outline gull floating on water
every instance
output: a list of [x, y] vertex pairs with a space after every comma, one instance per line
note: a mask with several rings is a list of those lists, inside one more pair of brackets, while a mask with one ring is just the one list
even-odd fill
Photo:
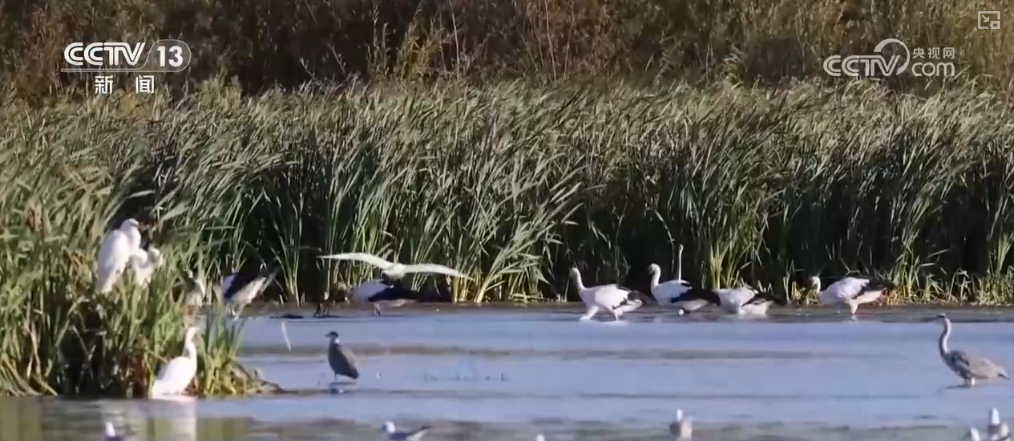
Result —
[[108, 233], [101, 244], [97, 260], [96, 281], [96, 288], [99, 293], [107, 293], [112, 291], [113, 287], [122, 275], [132, 257], [147, 259], [147, 254], [140, 248], [141, 240], [140, 225], [136, 219], [125, 219], [118, 228]]
[[386, 434], [390, 441], [419, 441], [431, 427], [427, 425], [413, 431], [405, 432], [407, 431], [399, 431], [393, 422], [387, 421], [382, 429]]
[[946, 314], [941, 313], [936, 317], [943, 321], [943, 330], [938, 341], [939, 354], [946, 365], [965, 382], [966, 387], [973, 387], [976, 379], [986, 380], [998, 378], [1011, 379], [1005, 369], [986, 358], [970, 354], [960, 350], [949, 350], [948, 342], [952, 329], [952, 325]]
[[130, 257], [130, 264], [134, 272], [134, 281], [137, 286], [146, 287], [149, 283], [156, 269], [161, 266], [164, 260], [161, 251], [155, 247], [149, 245], [147, 251], [142, 250], [140, 253], [136, 253]]
[[579, 319], [583, 321], [591, 319], [601, 308], [613, 314], [614, 320], [618, 320], [624, 313], [632, 311], [641, 306], [642, 300], [634, 298], [632, 290], [621, 287], [617, 284], [612, 284], [588, 287], [584, 286], [579, 269], [575, 267], [570, 270], [572, 279], [579, 292], [579, 296], [587, 307], [587, 312]]
[[678, 439], [676, 440], [690, 440], [692, 436], [692, 419], [684, 416], [682, 409], [677, 409], [676, 414], [676, 421], [670, 424], [669, 429], [670, 433]]
[[124, 437], [116, 433], [114, 426], [111, 422], [105, 422], [105, 430], [104, 441], [124, 441]]
[[238, 318], [247, 304], [251, 302], [257, 296], [262, 293], [264, 289], [272, 283], [280, 269], [277, 265], [267, 266], [261, 262], [257, 276], [248, 281], [242, 280], [248, 277], [238, 272], [224, 278], [222, 284], [223, 300], [228, 306], [230, 315], [234, 317]]
[[855, 318], [857, 309], [859, 305], [873, 302], [880, 298], [883, 293], [897, 287], [894, 283], [890, 281], [879, 279], [851, 277], [846, 277], [830, 285], [821, 292], [821, 282], [819, 277], [814, 276], [809, 279], [812, 290], [817, 291], [820, 302], [826, 305], [848, 305], [852, 318]]
[[435, 273], [472, 280], [471, 279], [455, 269], [440, 265], [434, 264], [416, 264], [406, 265], [388, 261], [379, 257], [364, 253], [343, 253], [321, 256], [320, 259], [347, 260], [354, 260], [363, 262], [377, 267], [381, 269], [382, 273], [393, 279], [399, 279], [409, 273]]
[[183, 395], [196, 373], [197, 367], [197, 350], [193, 340], [200, 329], [190, 326], [185, 333], [183, 355], [174, 358], [161, 369], [150, 389], [149, 397], [155, 397]]
[[337, 381], [339, 375], [345, 376], [355, 380], [360, 376], [355, 364], [355, 357], [351, 350], [341, 346], [338, 333], [334, 331], [332, 331], [325, 335], [329, 338], [328, 355], [328, 359], [329, 365], [334, 374], [334, 380]]

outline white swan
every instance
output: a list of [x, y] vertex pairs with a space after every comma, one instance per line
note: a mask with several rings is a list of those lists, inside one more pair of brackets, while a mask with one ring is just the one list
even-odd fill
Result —
[[105, 428], [104, 441], [124, 441], [124, 437], [117, 434], [115, 430], [114, 425], [110, 422], [105, 422]]
[[472, 280], [471, 279], [455, 269], [440, 265], [434, 264], [419, 264], [405, 265], [398, 263], [390, 262], [384, 259], [365, 253], [344, 253], [329, 255], [319, 257], [323, 259], [346, 260], [357, 260], [377, 267], [381, 269], [382, 273], [393, 279], [398, 279], [409, 273], [435, 273]]
[[195, 327], [189, 327], [185, 333], [183, 355], [172, 359], [161, 369], [150, 389], [149, 394], [150, 398], [165, 396], [183, 395], [196, 373], [197, 367], [197, 349], [193, 341], [199, 329]]
[[98, 254], [96, 276], [96, 288], [99, 293], [107, 293], [112, 291], [113, 287], [119, 279], [132, 257], [147, 258], [147, 256], [140, 247], [141, 241], [140, 225], [136, 220], [131, 218], [122, 222], [119, 228], [107, 234], [102, 243]]
[[579, 296], [587, 307], [587, 312], [579, 320], [589, 320], [601, 309], [611, 312], [617, 321], [625, 313], [637, 309], [642, 303], [640, 299], [630, 299], [631, 290], [612, 284], [589, 287], [584, 287], [579, 269], [575, 267], [571, 269], [571, 277], [579, 292]]
[[140, 253], [136, 253], [130, 257], [130, 263], [134, 273], [134, 281], [137, 286], [145, 287], [149, 284], [154, 272], [164, 261], [161, 251], [153, 246], [149, 246], [146, 252], [142, 250]]
[[854, 319], [859, 305], [876, 301], [885, 292], [897, 287], [893, 282], [881, 279], [846, 277], [830, 285], [821, 292], [821, 282], [819, 277], [810, 277], [810, 284], [813, 290], [817, 291], [820, 302], [826, 305], [847, 305]]

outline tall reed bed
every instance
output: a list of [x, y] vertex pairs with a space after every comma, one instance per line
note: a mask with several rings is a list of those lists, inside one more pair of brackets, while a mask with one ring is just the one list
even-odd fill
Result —
[[[68, 238], [88, 257], [114, 208], [108, 196], [149, 190], [145, 204], [165, 206], [163, 223], [178, 269], [188, 265], [216, 280], [244, 263], [277, 260], [283, 267], [281, 298], [285, 301], [320, 300], [364, 279], [374, 270], [364, 265], [319, 260], [320, 253], [361, 251], [404, 262], [436, 262], [470, 273], [474, 281], [452, 279], [454, 301], [518, 300], [565, 295], [567, 268], [578, 264], [590, 284], [614, 279], [647, 291], [647, 267], [652, 262], [674, 271], [677, 246], [685, 245], [684, 278], [708, 286], [765, 285], [796, 297], [791, 281], [804, 274], [843, 275], [851, 271], [881, 274], [899, 282], [900, 292], [891, 301], [1004, 303], [1012, 301], [1011, 248], [1014, 226], [1011, 186], [1014, 182], [1014, 127], [1010, 104], [958, 90], [923, 99], [885, 94], [875, 86], [830, 90], [804, 85], [782, 92], [725, 87], [703, 89], [680, 86], [648, 91], [622, 86], [606, 91], [586, 89], [532, 89], [513, 83], [482, 88], [374, 89], [267, 94], [245, 100], [227, 90], [209, 89], [175, 106], [128, 96], [40, 110], [5, 110], [1, 123], [5, 155], [32, 159], [33, 166], [5, 170], [16, 181], [31, 182], [58, 172], [68, 176], [13, 188], [25, 196], [4, 204], [23, 213], [31, 200], [67, 200], [57, 206], [98, 212], [86, 222], [50, 213], [50, 219], [72, 219], [89, 233]], [[28, 214], [10, 215], [9, 225], [21, 225]], [[414, 285], [431, 283], [427, 276], [414, 276]], [[55, 231], [83, 231], [68, 224]], [[60, 256], [42, 256], [51, 265]]]
[[[195, 319], [185, 316], [178, 284], [182, 270], [205, 254], [205, 241], [197, 235], [202, 227], [226, 226], [216, 218], [231, 203], [207, 193], [215, 190], [208, 186], [186, 196], [190, 202], [211, 201], [209, 206], [196, 211], [179, 193], [164, 192], [154, 184], [162, 174], [153, 164], [166, 163], [151, 157], [149, 129], [127, 122], [111, 109], [98, 105], [85, 110], [81, 118], [69, 118], [71, 107], [28, 114], [8, 109], [0, 136], [0, 248], [0, 372], [0, 395], [37, 395], [136, 396], [145, 394], [159, 367], [182, 352], [184, 328]], [[156, 222], [151, 235], [167, 259], [144, 290], [122, 281], [112, 293], [98, 295], [93, 289], [95, 261], [102, 236], [129, 215]], [[198, 342], [199, 370], [193, 388], [198, 394], [247, 393], [260, 384], [235, 365], [240, 328], [227, 326], [221, 316], [211, 315], [204, 324], [205, 333]], [[156, 205], [162, 207], [154, 218], [142, 216]]]

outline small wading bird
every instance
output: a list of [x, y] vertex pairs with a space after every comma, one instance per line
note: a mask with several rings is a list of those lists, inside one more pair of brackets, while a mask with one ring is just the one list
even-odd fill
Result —
[[827, 305], [848, 305], [851, 316], [854, 320], [858, 305], [875, 302], [886, 291], [893, 290], [897, 286], [889, 280], [853, 277], [846, 277], [830, 285], [821, 292], [821, 282], [819, 277], [814, 276], [809, 279], [810, 288], [817, 292], [821, 303]]
[[426, 432], [432, 428], [430, 425], [423, 426], [413, 431], [402, 431], [398, 430], [393, 422], [387, 420], [382, 429], [385, 433], [390, 441], [419, 441], [424, 436]]
[[136, 253], [130, 257], [130, 264], [134, 273], [134, 281], [137, 286], [146, 287], [149, 283], [156, 269], [163, 264], [163, 260], [161, 251], [153, 246], [149, 245], [146, 251], [142, 249], [141, 253]]
[[684, 416], [682, 409], [677, 409], [676, 414], [676, 421], [670, 424], [669, 427], [670, 434], [676, 437], [677, 440], [692, 440], [692, 419]]
[[105, 422], [105, 430], [104, 441], [124, 441], [124, 437], [117, 434], [113, 424], [110, 422]]
[[345, 260], [354, 260], [363, 262], [377, 267], [381, 269], [383, 274], [394, 280], [399, 279], [409, 273], [431, 273], [444, 274], [449, 276], [463, 278], [468, 280], [472, 280], [455, 269], [440, 265], [434, 264], [419, 264], [405, 265], [398, 263], [390, 262], [378, 257], [364, 253], [344, 253], [340, 254], [327, 255], [319, 257], [322, 259]]
[[768, 292], [745, 287], [741, 288], [711, 289], [693, 288], [681, 296], [673, 299], [672, 302], [686, 302], [696, 300], [702, 300], [717, 306], [724, 312], [730, 314], [760, 316], [766, 315], [769, 306], [776, 303], [782, 306], [787, 305], [787, 301]]
[[334, 379], [336, 383], [339, 375], [345, 376], [354, 380], [358, 379], [359, 373], [355, 364], [355, 357], [351, 350], [341, 346], [338, 333], [334, 331], [332, 331], [325, 335], [329, 338], [328, 354], [327, 354], [329, 365], [334, 374]]
[[149, 397], [172, 396], [183, 395], [196, 373], [197, 367], [197, 349], [193, 341], [199, 329], [195, 327], [188, 327], [185, 335], [183, 355], [174, 358], [161, 369], [149, 391]]
[[642, 305], [642, 301], [636, 298], [634, 291], [621, 287], [617, 284], [612, 284], [588, 287], [584, 286], [579, 269], [575, 267], [570, 270], [572, 280], [578, 290], [581, 299], [587, 307], [587, 311], [579, 320], [588, 320], [592, 318], [602, 309], [612, 313], [617, 322], [624, 313], [635, 310]]
[[262, 293], [264, 289], [272, 283], [280, 269], [276, 264], [268, 266], [261, 262], [257, 275], [252, 277], [244, 273], [238, 272], [224, 278], [222, 284], [223, 300], [227, 304], [230, 315], [236, 318], [240, 316], [245, 306]]
[[986, 380], [999, 378], [1010, 379], [1005, 369], [986, 358], [969, 354], [960, 350], [949, 350], [948, 342], [952, 329], [952, 325], [946, 314], [941, 313], [936, 317], [943, 321], [943, 330], [938, 341], [939, 354], [947, 367], [964, 380], [965, 387], [972, 387], [977, 379]]
[[140, 225], [137, 220], [131, 218], [123, 221], [118, 228], [108, 233], [101, 244], [97, 260], [96, 281], [96, 288], [99, 293], [107, 293], [112, 291], [113, 287], [122, 275], [127, 266], [131, 261], [133, 257], [146, 260], [148, 256], [140, 247], [141, 243]]
[[[403, 287], [383, 274], [380, 278], [367, 281], [355, 287], [350, 294], [350, 301], [357, 303], [369, 303], [373, 305], [375, 315], [381, 315], [381, 307], [400, 307], [406, 303], [419, 300], [423, 296], [420, 292]], [[330, 302], [324, 301], [318, 304], [314, 317], [329, 317]]]

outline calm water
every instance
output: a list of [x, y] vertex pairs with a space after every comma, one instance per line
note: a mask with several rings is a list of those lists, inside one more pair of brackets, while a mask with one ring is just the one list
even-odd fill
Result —
[[[342, 317], [285, 321], [293, 350], [286, 350], [278, 319], [262, 316], [248, 319], [243, 362], [295, 394], [251, 399], [166, 401], [128, 400], [95, 402], [0, 398], [0, 441], [100, 439], [103, 418], [130, 429], [136, 440], [225, 441], [270, 439], [303, 440], [383, 440], [379, 427], [387, 418], [405, 426], [433, 424], [426, 440], [531, 439], [540, 431], [550, 440], [669, 439], [666, 427], [679, 407], [695, 419], [694, 439], [711, 440], [900, 440], [958, 440], [970, 424], [984, 427], [990, 406], [1014, 413], [1014, 384], [995, 381], [970, 390], [949, 388], [960, 381], [944, 367], [935, 350], [941, 324], [921, 321], [940, 311], [923, 309], [860, 310], [860, 320], [850, 321], [828, 309], [784, 309], [763, 320], [734, 319], [707, 313], [694, 317], [678, 317], [667, 311], [647, 307], [625, 316], [623, 322], [576, 322], [583, 308], [453, 308], [445, 305], [399, 309], [377, 318], [367, 310], [332, 310]], [[949, 310], [956, 326], [951, 346], [986, 355], [1003, 365], [1014, 367], [1014, 313], [1010, 310]], [[339, 331], [343, 343], [357, 353], [361, 376], [357, 384], [344, 384], [341, 394], [327, 391], [332, 377], [325, 360], [326, 332]]]

